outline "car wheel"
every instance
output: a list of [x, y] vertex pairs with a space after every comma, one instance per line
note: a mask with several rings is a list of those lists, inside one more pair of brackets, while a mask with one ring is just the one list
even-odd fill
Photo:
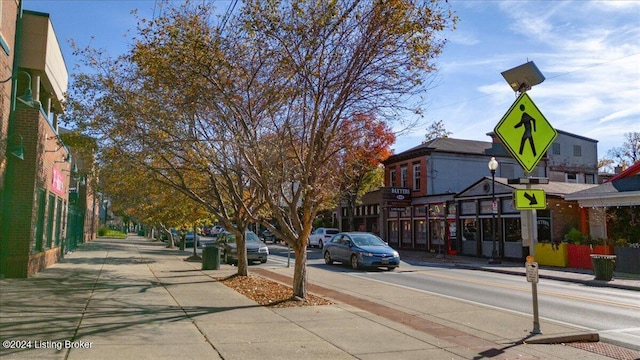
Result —
[[360, 266], [358, 262], [357, 256], [354, 253], [351, 257], [351, 265], [354, 270], [356, 270], [360, 268]]
[[259, 261], [262, 263], [266, 263], [267, 261], [267, 259], [264, 259]]
[[395, 270], [396, 267], [392, 266], [391, 267], [387, 267], [387, 271], [391, 271]]
[[324, 256], [325, 263], [329, 265], [333, 264], [333, 260], [332, 260], [329, 252], [327, 251], [325, 251]]
[[323, 248], [323, 244], [322, 240], [319, 240], [318, 244], [318, 248], [321, 249]]

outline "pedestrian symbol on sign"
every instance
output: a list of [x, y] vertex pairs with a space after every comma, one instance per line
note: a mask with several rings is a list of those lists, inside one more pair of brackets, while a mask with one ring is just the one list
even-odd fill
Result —
[[516, 100], [511, 107], [496, 126], [494, 131], [504, 146], [509, 152], [518, 162], [527, 173], [531, 173], [545, 154], [557, 136], [557, 131], [552, 127], [544, 116], [526, 93], [522, 93]]
[[525, 130], [522, 137], [519, 150], [519, 154], [523, 155], [524, 146], [526, 141], [529, 141], [530, 146], [534, 157], [536, 156], [535, 143], [534, 144], [532, 129], [534, 133], [536, 130], [536, 126], [535, 119], [526, 112], [525, 111], [525, 104], [520, 104], [519, 109], [523, 112], [522, 114], [520, 122], [513, 127], [518, 128], [524, 126]]

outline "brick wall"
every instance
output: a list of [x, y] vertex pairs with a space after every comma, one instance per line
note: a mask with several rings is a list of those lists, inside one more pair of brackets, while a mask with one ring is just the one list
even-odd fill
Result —
[[548, 197], [548, 209], [551, 210], [552, 222], [552, 233], [553, 241], [562, 241], [566, 233], [573, 227], [580, 230], [580, 208], [577, 202], [567, 202], [561, 199]]
[[[0, 270], [7, 277], [24, 277], [32, 275], [58, 261], [60, 250], [53, 240], [49, 247], [46, 228], [48, 221], [49, 211], [44, 211], [44, 220], [40, 225], [37, 220], [39, 212], [38, 195], [39, 189], [44, 189], [44, 195], [47, 202], [45, 206], [58, 206], [58, 199], [62, 199], [63, 203], [68, 206], [68, 193], [71, 164], [64, 161], [68, 151], [56, 141], [55, 132], [39, 109], [19, 105], [14, 113], [15, 125], [15, 132], [23, 136], [24, 160], [13, 160], [7, 170], [7, 190], [9, 202], [7, 207], [9, 211], [8, 218], [9, 227], [5, 231], [6, 268]], [[62, 174], [64, 186], [61, 193], [53, 192], [53, 167]], [[43, 234], [43, 246], [40, 252], [35, 246], [38, 226], [42, 227]], [[62, 217], [60, 233], [63, 240], [66, 236], [65, 228], [67, 211], [66, 205], [61, 211]], [[49, 202], [49, 194], [55, 194], [55, 201]], [[55, 220], [52, 234], [57, 232]], [[57, 209], [51, 213], [57, 214]]]
[[[17, 2], [3, 1], [0, 22], [0, 36], [4, 45], [0, 52], [0, 80], [7, 80], [12, 74], [15, 50], [15, 42], [16, 20], [18, 8]], [[5, 181], [5, 175], [7, 164], [6, 151], [10, 108], [11, 96], [11, 88], [12, 80], [5, 83], [0, 84], [0, 219], [2, 218], [3, 200], [3, 193]], [[2, 240], [3, 226], [0, 220], [0, 243]], [[0, 259], [4, 257], [0, 252]]]

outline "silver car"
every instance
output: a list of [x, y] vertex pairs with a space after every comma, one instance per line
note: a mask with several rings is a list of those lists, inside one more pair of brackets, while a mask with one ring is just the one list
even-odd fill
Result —
[[[249, 263], [256, 261], [260, 261], [262, 263], [266, 263], [268, 258], [269, 252], [267, 245], [252, 231], [246, 231], [245, 238], [246, 241], [247, 259]], [[224, 231], [218, 235], [213, 246], [220, 248], [222, 258], [225, 263], [237, 263], [238, 259], [237, 245], [236, 240], [236, 235], [230, 232]]]

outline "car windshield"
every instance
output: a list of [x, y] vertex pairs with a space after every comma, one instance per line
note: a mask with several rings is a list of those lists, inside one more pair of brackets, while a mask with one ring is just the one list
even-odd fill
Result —
[[360, 246], [386, 246], [386, 243], [385, 243], [379, 238], [373, 235], [366, 234], [362, 234], [360, 235], [353, 235], [351, 236], [355, 245]]
[[340, 230], [334, 229], [327, 229], [326, 232], [326, 234], [334, 235], [340, 232], [338, 231]]
[[[247, 232], [245, 237], [247, 243], [257, 243], [261, 242], [259, 238], [255, 233], [251, 232]], [[236, 235], [232, 233], [228, 233], [225, 238], [227, 243], [235, 243], [236, 241]]]

